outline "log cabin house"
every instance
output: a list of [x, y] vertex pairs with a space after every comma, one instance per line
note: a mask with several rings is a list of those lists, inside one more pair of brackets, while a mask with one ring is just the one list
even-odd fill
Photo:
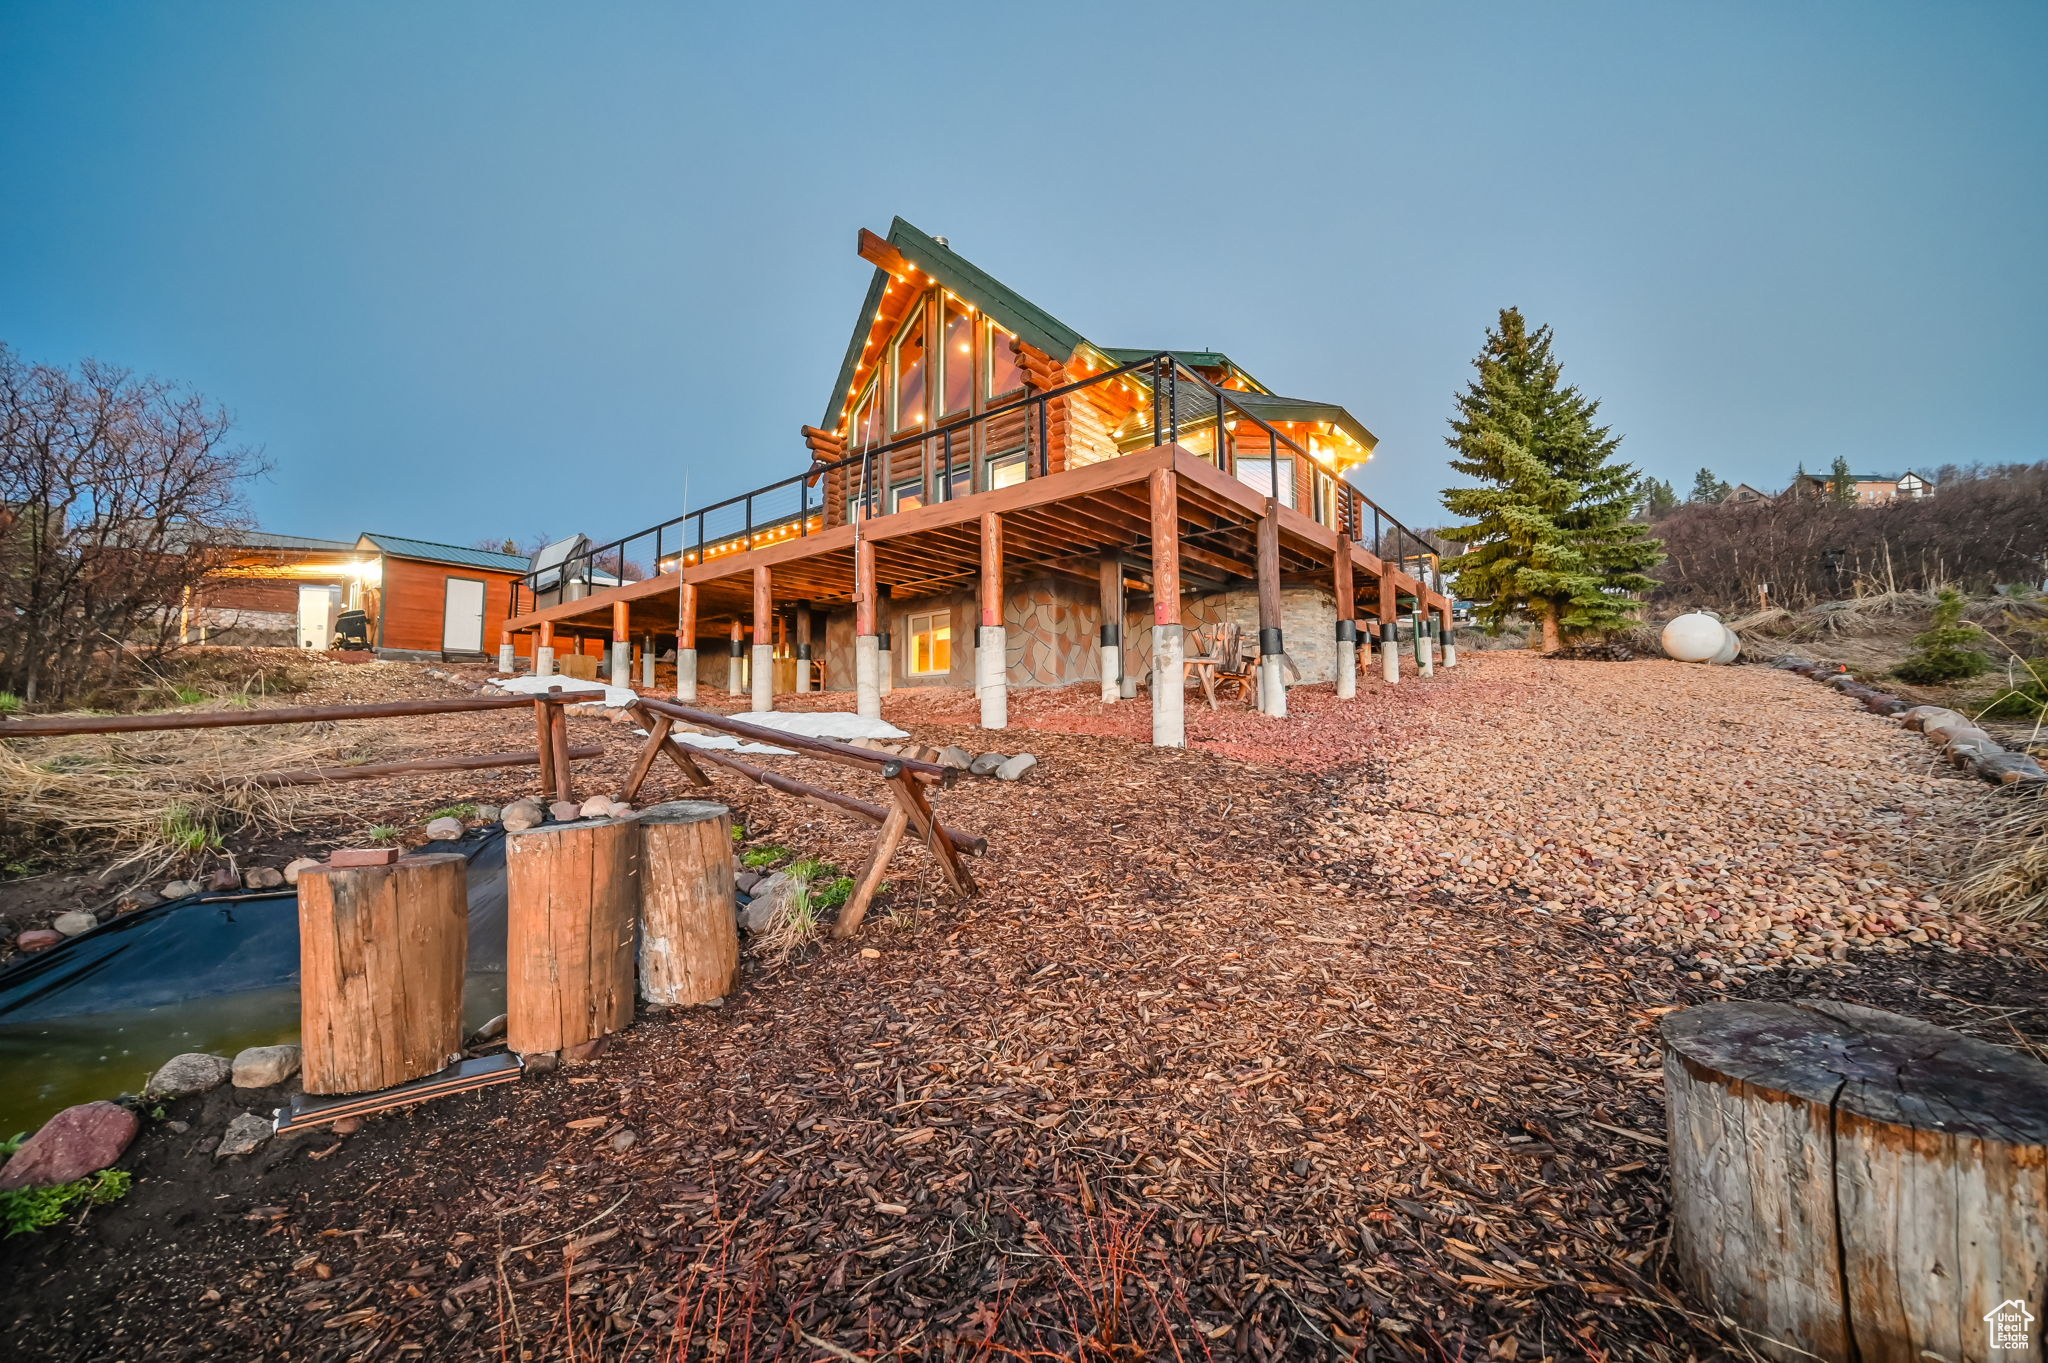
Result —
[[755, 709], [772, 709], [775, 693], [820, 688], [854, 692], [861, 713], [879, 713], [880, 694], [897, 686], [975, 685], [985, 727], [1004, 727], [1009, 688], [1097, 683], [1105, 703], [1132, 697], [1149, 674], [1156, 742], [1181, 743], [1186, 635], [1211, 643], [1229, 622], [1259, 643], [1261, 706], [1284, 715], [1286, 684], [1330, 682], [1352, 695], [1359, 638], [1383, 640], [1382, 661], [1397, 673], [1403, 620], [1420, 666], [1447, 640], [1451, 603], [1441, 592], [1433, 549], [1347, 481], [1371, 460], [1377, 438], [1340, 404], [1280, 395], [1223, 353], [1101, 346], [1019, 295], [935, 239], [898, 218], [886, 237], [861, 231], [857, 251], [874, 268], [823, 416], [800, 430], [810, 460], [779, 481], [573, 556], [524, 582], [499, 641], [502, 668], [527, 652], [545, 674], [562, 648], [607, 640], [614, 684], [627, 684], [638, 651], [643, 685], [651, 685], [653, 657], [675, 648], [678, 693], [690, 700], [701, 686], [751, 696]]
[[365, 612], [369, 650], [382, 659], [439, 661], [481, 660], [511, 612], [512, 587], [531, 570], [527, 557], [375, 533], [344, 542], [244, 530], [209, 544], [206, 552], [217, 561], [200, 587], [178, 606], [180, 642], [287, 646], [326, 650], [343, 611]]

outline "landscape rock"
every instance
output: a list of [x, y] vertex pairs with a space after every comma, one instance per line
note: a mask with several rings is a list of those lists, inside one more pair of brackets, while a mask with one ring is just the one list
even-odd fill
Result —
[[609, 810], [610, 817], [621, 818], [634, 814], [634, 806], [624, 801], [613, 801]]
[[242, 887], [239, 873], [231, 867], [222, 867], [214, 870], [207, 875], [204, 882], [206, 888], [210, 891], [218, 893], [234, 892]]
[[749, 869], [738, 871], [735, 875], [735, 887], [742, 893], [752, 894], [760, 882], [765, 878], [762, 873]]
[[611, 816], [615, 802], [612, 796], [604, 795], [592, 795], [582, 803], [579, 810], [579, 816], [583, 818], [602, 818]]
[[1901, 720], [1906, 728], [1916, 731], [1925, 731], [1928, 723], [1934, 721], [1944, 721], [1967, 722], [1966, 717], [1951, 709], [1935, 706], [1915, 706], [1902, 713]]
[[245, 887], [251, 889], [271, 889], [283, 887], [286, 883], [284, 873], [276, 868], [268, 867], [255, 867], [244, 873], [242, 880]]
[[996, 768], [994, 774], [1000, 781], [1015, 781], [1038, 764], [1038, 759], [1031, 753], [1022, 753], [1011, 757]]
[[481, 1025], [468, 1039], [468, 1044], [473, 1045], [485, 1044], [503, 1037], [508, 1024], [508, 1015], [500, 1014]]
[[523, 831], [537, 826], [544, 821], [544, 812], [538, 803], [531, 800], [522, 799], [514, 802], [503, 810], [499, 820], [507, 831]]
[[215, 1159], [243, 1156], [253, 1153], [269, 1140], [274, 1133], [273, 1122], [249, 1113], [240, 1113], [232, 1119], [214, 1151]]
[[973, 758], [970, 763], [968, 769], [973, 775], [989, 775], [1009, 759], [1009, 754], [986, 752]]
[[427, 836], [430, 841], [457, 841], [463, 836], [465, 829], [462, 819], [444, 816], [429, 821], [424, 828]]
[[98, 926], [98, 919], [93, 913], [75, 910], [58, 915], [50, 925], [54, 930], [67, 936], [77, 936], [89, 931]]
[[279, 1044], [245, 1048], [233, 1058], [231, 1074], [232, 1082], [236, 1088], [271, 1088], [282, 1084], [299, 1070], [301, 1062], [301, 1047], [295, 1044]]
[[970, 768], [973, 758], [965, 749], [956, 745], [949, 745], [941, 750], [936, 759], [937, 764], [951, 769], [964, 771]]
[[630, 1148], [638, 1142], [637, 1132], [629, 1128], [624, 1128], [612, 1134], [609, 1140], [612, 1150], [619, 1152], [623, 1152]]
[[157, 906], [164, 902], [161, 896], [154, 890], [147, 887], [135, 887], [123, 894], [116, 902], [116, 912], [123, 914]]
[[486, 803], [477, 806], [476, 818], [480, 821], [486, 823], [496, 823], [502, 819], [503, 812], [500, 806]]
[[165, 900], [178, 900], [199, 893], [202, 888], [199, 882], [191, 880], [174, 880], [161, 887], [161, 894]]
[[324, 863], [317, 858], [301, 857], [289, 862], [283, 870], [284, 881], [291, 885], [297, 885], [302, 874], [307, 871], [321, 867]]
[[549, 812], [554, 821], [561, 822], [572, 822], [582, 817], [581, 806], [574, 801], [558, 800], [549, 804]]
[[796, 885], [785, 872], [776, 872], [761, 880], [753, 891], [750, 903], [740, 911], [739, 924], [741, 929], [751, 934], [765, 932], [773, 923], [795, 891]]
[[136, 1134], [140, 1123], [134, 1111], [113, 1102], [97, 1101], [66, 1108], [47, 1120], [0, 1169], [0, 1190], [48, 1186], [72, 1181], [109, 1167], [122, 1155]]
[[164, 1064], [151, 1078], [145, 1089], [146, 1096], [157, 1098], [176, 1098], [211, 1090], [227, 1082], [233, 1073], [233, 1063], [226, 1057], [210, 1053], [190, 1052], [175, 1056]]
[[18, 935], [15, 941], [16, 948], [25, 953], [30, 953], [45, 950], [65, 940], [65, 934], [49, 929], [31, 929]]

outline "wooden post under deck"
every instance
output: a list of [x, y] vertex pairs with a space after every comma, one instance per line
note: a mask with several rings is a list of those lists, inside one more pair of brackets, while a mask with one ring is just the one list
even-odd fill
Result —
[[696, 643], [698, 600], [698, 587], [685, 580], [680, 583], [678, 591], [678, 634], [676, 680], [676, 693], [678, 701], [691, 702], [698, 699], [698, 655]]
[[1357, 614], [1350, 543], [1347, 536], [1340, 534], [1333, 567], [1333, 585], [1336, 602], [1336, 663], [1335, 694], [1339, 699], [1355, 698], [1357, 687], [1356, 624]]
[[513, 633], [508, 629], [501, 629], [498, 652], [498, 668], [502, 675], [511, 676], [516, 671], [516, 651]]
[[1181, 626], [1179, 507], [1177, 476], [1170, 467], [1151, 472], [1148, 482], [1151, 526], [1154, 610], [1152, 664], [1153, 745], [1179, 748], [1185, 746], [1185, 707], [1184, 646]]
[[1003, 532], [1001, 518], [993, 512], [981, 516], [981, 551], [979, 593], [979, 627], [977, 635], [976, 672], [981, 726], [986, 729], [1007, 728], [1007, 645], [1003, 611]]
[[863, 535], [856, 541], [854, 602], [855, 606], [857, 713], [863, 717], [879, 719], [881, 715], [880, 658], [876, 629], [877, 609], [876, 565], [872, 540]]
[[796, 669], [795, 674], [795, 686], [798, 693], [809, 693], [813, 688], [812, 664], [813, 650], [813, 616], [809, 601], [798, 603], [795, 616], [796, 633], [795, 646]]
[[612, 606], [612, 628], [610, 648], [610, 681], [613, 686], [631, 687], [630, 607], [626, 601], [618, 601]]
[[736, 615], [730, 629], [728, 676], [728, 695], [736, 696], [744, 693], [743, 683], [745, 671], [743, 664], [745, 656], [744, 625]]
[[1389, 571], [1383, 567], [1378, 586], [1378, 602], [1377, 613], [1380, 635], [1380, 647], [1384, 682], [1397, 685], [1400, 679], [1398, 612], [1396, 593]]
[[766, 564], [753, 569], [751, 685], [753, 712], [766, 712], [773, 709], [773, 636], [772, 571]]
[[1106, 704], [1120, 700], [1123, 664], [1122, 629], [1124, 616], [1123, 567], [1120, 557], [1111, 551], [1102, 555], [1099, 566], [1099, 583], [1102, 621], [1099, 651], [1101, 682], [1100, 697]]
[[1284, 655], [1279, 558], [1279, 502], [1270, 496], [1257, 526], [1256, 563], [1259, 634], [1258, 689], [1261, 712], [1272, 717], [1286, 717], [1287, 701], [1282, 659]]
[[554, 634], [552, 621], [544, 620], [539, 624], [534, 660], [534, 675], [542, 677], [555, 675], [555, 663]]
[[1443, 663], [1446, 668], [1455, 668], [1458, 664], [1452, 619], [1452, 610], [1448, 605], [1440, 608], [1440, 620]]

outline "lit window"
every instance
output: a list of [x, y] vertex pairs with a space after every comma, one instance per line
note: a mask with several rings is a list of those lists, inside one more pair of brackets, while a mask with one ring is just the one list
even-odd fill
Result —
[[924, 333], [924, 309], [920, 305], [899, 333], [892, 347], [895, 392], [894, 429], [900, 430], [924, 424], [927, 394], [926, 349]]
[[921, 479], [911, 479], [893, 485], [891, 489], [891, 511], [903, 511], [925, 506], [924, 487]]
[[[1271, 458], [1261, 456], [1256, 458], [1240, 455], [1236, 461], [1237, 477], [1264, 496], [1276, 496], [1281, 505], [1291, 508], [1296, 506], [1294, 468], [1294, 459], [1290, 456]], [[1276, 492], [1276, 472], [1278, 480]]]
[[944, 495], [949, 500], [967, 495], [972, 492], [972, 460], [963, 458], [956, 460], [951, 472], [950, 480], [945, 484]]
[[1012, 344], [1016, 340], [1015, 335], [991, 321], [988, 325], [986, 340], [987, 362], [986, 366], [987, 384], [985, 396], [991, 400], [1011, 394], [1023, 387], [1023, 374]]
[[960, 300], [948, 298], [944, 308], [944, 321], [940, 364], [941, 374], [942, 415], [949, 416], [966, 412], [971, 404], [974, 372], [973, 359], [974, 316]]
[[1028, 475], [1026, 452], [1021, 450], [991, 457], [986, 462], [985, 489], [993, 489], [1006, 487], [1024, 482]]
[[879, 381], [871, 381], [857, 403], [852, 428], [852, 448], [863, 448], [880, 443], [883, 437], [880, 422]]
[[951, 618], [949, 610], [909, 615], [907, 625], [911, 646], [908, 670], [911, 675], [923, 676], [948, 674], [951, 668]]

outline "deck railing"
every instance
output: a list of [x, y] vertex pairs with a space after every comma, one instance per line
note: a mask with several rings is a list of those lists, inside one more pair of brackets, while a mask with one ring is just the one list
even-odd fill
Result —
[[1116, 440], [1119, 454], [1170, 443], [1199, 442], [1202, 457], [1235, 477], [1243, 460], [1266, 461], [1261, 485], [1269, 488], [1280, 457], [1307, 471], [1308, 506], [1296, 508], [1441, 593], [1437, 549], [1345, 480], [1326, 469], [1300, 443], [1249, 410], [1227, 390], [1163, 352], [1055, 388], [1034, 392], [973, 415], [873, 447], [698, 509], [584, 551], [561, 564], [528, 574], [513, 585], [512, 615], [535, 609], [542, 594], [567, 599], [818, 532], [834, 523], [825, 500], [841, 482], [839, 517], [892, 514], [889, 472], [898, 453], [914, 452], [930, 466], [919, 482], [919, 500], [951, 500], [978, 491], [976, 471], [990, 459], [987, 436], [1000, 424], [1010, 447], [996, 453], [1007, 459], [1020, 455], [1024, 478], [1050, 476], [1055, 404], [1102, 384], [1137, 385], [1146, 397], [1141, 423]]

